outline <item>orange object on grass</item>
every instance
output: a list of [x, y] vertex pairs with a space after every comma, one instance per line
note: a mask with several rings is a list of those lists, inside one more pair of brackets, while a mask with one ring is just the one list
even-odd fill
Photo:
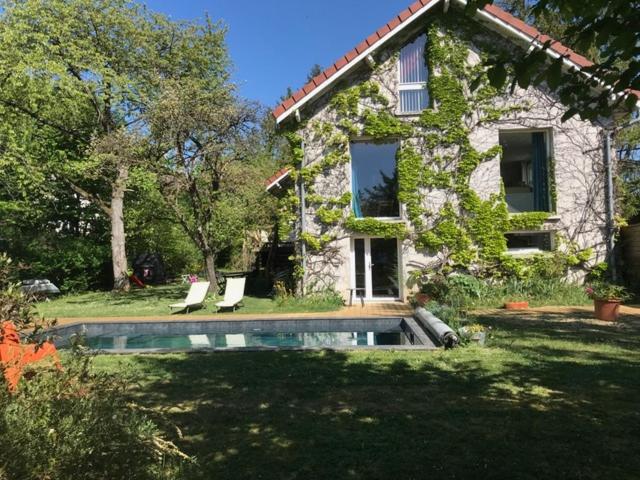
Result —
[[23, 367], [28, 364], [38, 362], [46, 358], [50, 357], [58, 369], [62, 369], [59, 359], [56, 348], [51, 342], [46, 342], [39, 346], [35, 344], [21, 344], [19, 335], [13, 323], [11, 322], [3, 322], [0, 328], [0, 363], [10, 391], [14, 392], [22, 375]]

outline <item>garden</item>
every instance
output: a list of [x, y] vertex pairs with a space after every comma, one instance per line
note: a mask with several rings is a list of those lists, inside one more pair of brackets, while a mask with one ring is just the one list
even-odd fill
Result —
[[[415, 119], [399, 116], [379, 84], [370, 80], [342, 86], [325, 98], [335, 122], [310, 122], [298, 110], [295, 125], [277, 127], [271, 107], [243, 97], [227, 42], [228, 27], [216, 19], [176, 20], [132, 0], [0, 0], [0, 367], [0, 480], [223, 479], [615, 478], [636, 479], [640, 471], [638, 395], [640, 383], [640, 310], [619, 305], [638, 303], [638, 289], [613, 253], [602, 263], [605, 246], [586, 247], [563, 233], [564, 217], [551, 218], [557, 198], [553, 179], [545, 212], [509, 213], [504, 186], [486, 199], [471, 187], [470, 176], [484, 163], [503, 154], [499, 144], [478, 151], [465, 121], [496, 122], [526, 107], [497, 105], [496, 98], [509, 81], [523, 89], [543, 81], [567, 106], [563, 122], [580, 113], [584, 119], [610, 116], [614, 108], [627, 113], [637, 106], [625, 90], [637, 76], [632, 28], [618, 28], [593, 5], [579, 5], [587, 19], [559, 2], [502, 2], [513, 14], [536, 19], [580, 50], [609, 58], [595, 70], [621, 94], [592, 97], [592, 84], [570, 78], [536, 48], [516, 60], [484, 57], [467, 69], [469, 51], [448, 23], [426, 22], [428, 78], [422, 87], [438, 108], [425, 108]], [[389, 299], [409, 292], [408, 305], [388, 302], [404, 312], [423, 307], [449, 326], [455, 340], [435, 348], [409, 343], [374, 343], [374, 332], [352, 332], [345, 349], [250, 344], [243, 333], [223, 333], [225, 346], [196, 338], [166, 354], [120, 354], [91, 350], [81, 333], [63, 347], [53, 344], [52, 326], [115, 319], [164, 326], [206, 319], [216, 326], [285, 315], [297, 329], [306, 313], [332, 317], [346, 305], [328, 266], [340, 275], [335, 244], [345, 245], [345, 234], [389, 239], [433, 255], [437, 263], [402, 269], [396, 255], [383, 281], [392, 287]], [[363, 136], [379, 143], [389, 138], [405, 140], [393, 158], [397, 186], [392, 195], [406, 223], [354, 216], [353, 184], [333, 197], [315, 188], [315, 180], [352, 161], [350, 140]], [[612, 139], [622, 160], [614, 187], [618, 200], [596, 226], [612, 234], [640, 217], [637, 151], [639, 124]], [[549, 249], [507, 247], [510, 231], [549, 233]], [[268, 193], [264, 180], [286, 169], [306, 198], [280, 184]], [[450, 189], [446, 202], [433, 213], [422, 197], [425, 189]], [[637, 14], [624, 2], [608, 2], [619, 24], [633, 25]], [[318, 161], [309, 161], [301, 133], [306, 127], [318, 144]], [[219, 307], [232, 280], [241, 280], [244, 290], [230, 305]], [[201, 297], [173, 317], [170, 307], [186, 300], [199, 284]], [[607, 36], [572, 30], [593, 21]], [[375, 72], [383, 59], [370, 54], [361, 65]], [[459, 158], [432, 155], [438, 146], [452, 149]], [[537, 11], [546, 6], [557, 8], [555, 21]], [[320, 229], [304, 231], [304, 220], [319, 222]], [[306, 81], [319, 77], [323, 69], [315, 64]], [[342, 313], [355, 316], [364, 311], [358, 304]]]

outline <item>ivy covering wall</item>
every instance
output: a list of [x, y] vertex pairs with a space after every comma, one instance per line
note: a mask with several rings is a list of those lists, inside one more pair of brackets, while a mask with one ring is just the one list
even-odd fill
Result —
[[[470, 185], [472, 174], [482, 164], [500, 157], [502, 148], [498, 145], [483, 151], [475, 149], [469, 136], [474, 129], [495, 123], [506, 115], [527, 110], [530, 106], [522, 103], [507, 105], [496, 101], [496, 97], [509, 98], [489, 85], [480, 63], [473, 65], [468, 61], [470, 40], [476, 32], [472, 26], [453, 26], [446, 18], [438, 18], [426, 26], [427, 44], [425, 59], [429, 70], [428, 89], [432, 106], [416, 117], [398, 117], [374, 74], [368, 80], [338, 90], [330, 99], [328, 108], [333, 121], [312, 120], [296, 127], [311, 136], [310, 141], [324, 145], [323, 156], [303, 166], [302, 139], [299, 133], [289, 132], [287, 137], [295, 154], [294, 178], [303, 182], [306, 193], [306, 207], [320, 230], [313, 233], [305, 232], [300, 236], [310, 250], [318, 254], [346, 232], [412, 241], [417, 250], [439, 257], [441, 269], [467, 269], [472, 266], [495, 268], [503, 263], [511, 269], [519, 260], [505, 255], [507, 248], [505, 233], [516, 230], [539, 230], [548, 218], [548, 211], [509, 215], [503, 188], [483, 199]], [[315, 192], [320, 175], [329, 175], [339, 166], [349, 163], [349, 139], [362, 137], [375, 141], [399, 140], [397, 163], [399, 198], [405, 209], [407, 222], [392, 222], [369, 218], [356, 218], [351, 211], [351, 194], [347, 192], [337, 197], [327, 197], [324, 192]], [[294, 193], [282, 200], [282, 220], [290, 225], [299, 216], [299, 199]], [[431, 201], [435, 198], [444, 198], [440, 203]], [[552, 187], [552, 204], [556, 198]]]

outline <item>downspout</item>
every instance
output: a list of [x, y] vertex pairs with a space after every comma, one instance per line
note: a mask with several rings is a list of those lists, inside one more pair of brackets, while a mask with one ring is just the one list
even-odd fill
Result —
[[612, 135], [611, 130], [605, 128], [604, 151], [605, 170], [606, 180], [606, 189], [605, 193], [606, 197], [607, 250], [612, 281], [617, 281], [617, 268], [615, 256], [615, 237], [614, 200], [613, 179], [611, 149], [611, 141]]
[[[302, 269], [301, 288], [301, 293], [303, 297], [305, 293], [307, 275], [306, 262], [306, 244], [301, 238], [306, 229], [305, 189], [304, 182], [302, 175], [298, 175], [299, 181], [300, 212], [300, 234], [299, 238], [301, 239], [301, 264]], [[303, 152], [302, 166], [306, 165], [306, 152], [304, 140], [301, 145]]]

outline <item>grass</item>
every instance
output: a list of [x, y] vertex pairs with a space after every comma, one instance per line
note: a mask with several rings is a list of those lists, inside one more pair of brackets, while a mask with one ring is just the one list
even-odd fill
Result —
[[163, 415], [165, 435], [198, 460], [185, 474], [185, 478], [250, 479], [297, 479], [320, 478], [377, 479], [468, 478], [501, 479], [573, 478], [588, 479], [636, 479], [640, 468], [640, 416], [637, 403], [640, 386], [640, 330], [638, 318], [622, 327], [597, 325], [580, 318], [568, 323], [566, 316], [528, 313], [519, 316], [481, 317], [474, 319], [493, 328], [487, 348], [473, 346], [449, 351], [272, 352], [122, 356], [100, 356], [95, 359], [96, 368], [108, 371], [125, 371], [132, 375], [132, 397], [140, 404]]
[[[133, 289], [128, 293], [98, 292], [90, 292], [66, 295], [51, 301], [41, 302], [36, 305], [38, 314], [47, 318], [74, 317], [117, 317], [166, 315], [170, 314], [169, 304], [179, 302], [184, 299], [189, 288], [189, 285], [168, 285], [137, 289]], [[242, 307], [238, 309], [237, 313], [249, 314], [260, 313], [282, 313], [319, 312], [336, 310], [340, 307], [333, 303], [319, 299], [302, 299], [290, 298], [282, 305], [270, 298], [264, 298], [245, 296]], [[219, 301], [213, 296], [209, 296], [204, 307], [189, 313], [195, 315], [203, 315], [216, 313], [215, 301]], [[226, 314], [233, 314], [227, 310]]]

